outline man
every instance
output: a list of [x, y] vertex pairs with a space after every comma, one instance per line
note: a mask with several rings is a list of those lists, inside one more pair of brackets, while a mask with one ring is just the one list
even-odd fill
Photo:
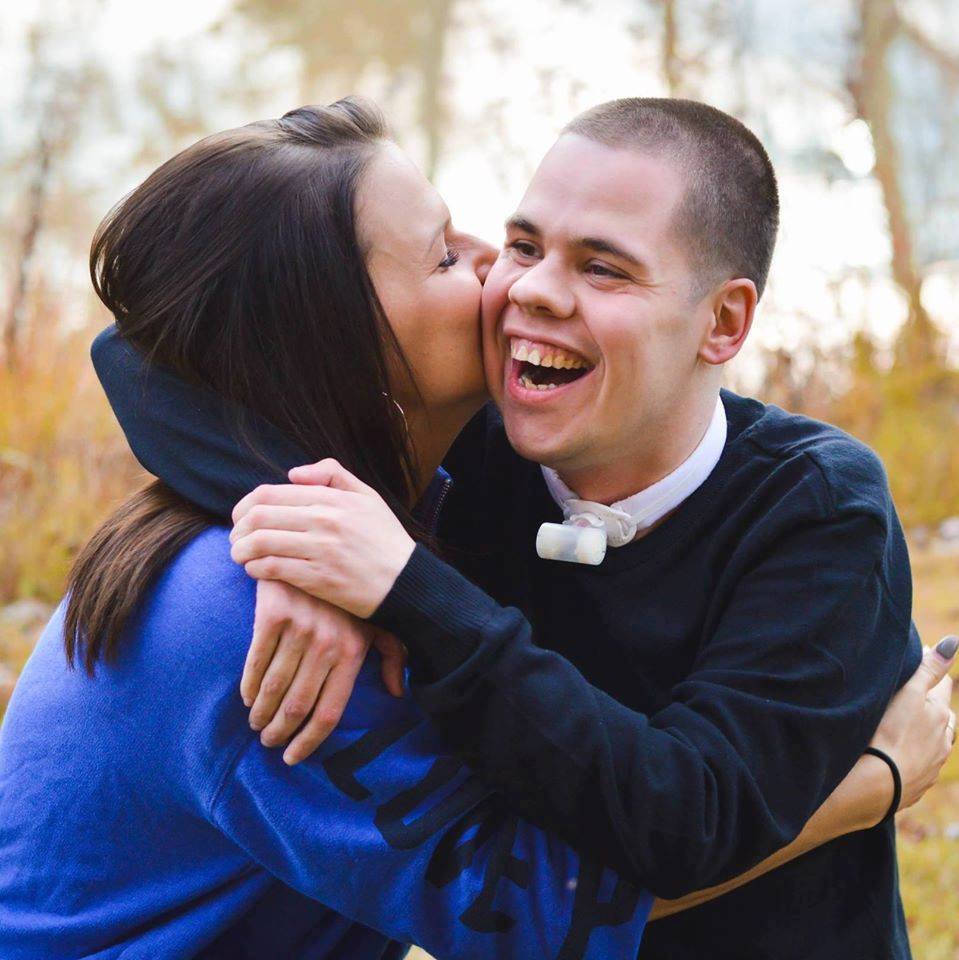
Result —
[[[779, 217], [775, 177], [761, 144], [740, 123], [705, 105], [673, 100], [625, 100], [602, 105], [575, 119], [544, 159], [508, 228], [504, 252], [490, 273], [484, 293], [484, 350], [488, 381], [503, 422], [488, 409], [460, 437], [446, 465], [455, 480], [440, 530], [455, 546], [458, 567], [492, 596], [401, 534], [382, 512], [362, 511], [365, 521], [341, 523], [338, 567], [319, 579], [274, 546], [264, 555], [248, 506], [290, 503], [282, 489], [258, 491], [239, 511], [234, 555], [254, 575], [277, 576], [388, 628], [408, 644], [419, 701], [458, 750], [519, 809], [636, 876], [661, 896], [675, 896], [735, 875], [790, 841], [863, 750], [890, 696], [918, 662], [907, 551], [881, 466], [870, 452], [840, 431], [720, 390], [722, 368], [743, 346], [768, 272]], [[650, 928], [643, 957], [908, 957], [909, 949], [897, 885], [894, 828], [890, 818], [876, 828], [843, 838], [709, 906]], [[336, 466], [323, 465], [293, 478], [328, 484], [318, 503], [369, 493]], [[546, 557], [606, 558], [597, 567], [537, 557], [536, 542]]]

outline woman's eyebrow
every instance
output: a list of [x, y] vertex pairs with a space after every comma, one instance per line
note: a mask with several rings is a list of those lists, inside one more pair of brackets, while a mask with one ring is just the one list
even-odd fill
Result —
[[448, 215], [445, 220], [437, 230], [433, 234], [430, 241], [430, 249], [434, 245], [436, 241], [440, 236], [445, 234], [450, 226], [451, 222], [451, 216]]
[[432, 257], [434, 248], [438, 240], [445, 235], [451, 223], [451, 216], [447, 216], [445, 220], [442, 224], [431, 236], [428, 241], [424, 246], [423, 251], [424, 262], [430, 261]]

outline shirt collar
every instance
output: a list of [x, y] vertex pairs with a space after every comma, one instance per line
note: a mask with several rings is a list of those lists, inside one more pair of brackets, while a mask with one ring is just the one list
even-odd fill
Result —
[[705, 482], [721, 458], [727, 435], [727, 421], [722, 399], [718, 397], [713, 415], [705, 434], [696, 449], [679, 467], [658, 482], [640, 492], [609, 506], [579, 499], [554, 470], [545, 466], [541, 468], [550, 493], [563, 512], [566, 523], [583, 526], [606, 527], [608, 545], [615, 547], [631, 542], [639, 531], [648, 529], [677, 507]]

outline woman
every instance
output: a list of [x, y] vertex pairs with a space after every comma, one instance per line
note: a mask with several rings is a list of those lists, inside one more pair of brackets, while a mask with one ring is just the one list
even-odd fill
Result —
[[[449, 757], [409, 700], [386, 696], [369, 668], [362, 670], [343, 723], [309, 760], [291, 769], [259, 742], [234, 691], [253, 624], [255, 585], [231, 560], [227, 528], [156, 482], [133, 497], [105, 522], [77, 558], [68, 596], [43, 634], [10, 703], [0, 743], [0, 955], [11, 960], [59, 957], [378, 957], [400, 955], [412, 939], [439, 957], [635, 955], [652, 898], [516, 816], [457, 760]], [[337, 458], [377, 491], [418, 538], [428, 537], [433, 513], [423, 508], [423, 494], [444, 451], [485, 395], [476, 346], [480, 286], [493, 251], [454, 229], [438, 195], [390, 141], [375, 110], [348, 99], [326, 108], [309, 108], [203, 140], [163, 165], [112, 212], [95, 237], [91, 259], [95, 288], [115, 316], [121, 336], [156, 362], [246, 412], [233, 426], [241, 432], [269, 420], [295, 448]], [[795, 844], [762, 868], [880, 818], [890, 802], [885, 766], [865, 757]], [[906, 709], [897, 701], [888, 720], [923, 764], [907, 785], [912, 800], [943, 762], [939, 711]]]

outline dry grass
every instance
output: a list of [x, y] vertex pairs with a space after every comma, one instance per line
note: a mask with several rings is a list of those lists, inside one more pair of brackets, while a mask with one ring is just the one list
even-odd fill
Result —
[[129, 493], [138, 473], [88, 361], [89, 333], [68, 336], [40, 351], [25, 349], [18, 372], [0, 368], [0, 604], [26, 596], [52, 602], [59, 597], [71, 558], [104, 513]]
[[[899, 855], [902, 890], [916, 960], [959, 960], [959, 754], [953, 753], [936, 786], [915, 807], [899, 817]], [[959, 556], [941, 556], [928, 551], [914, 552], [915, 617], [925, 643], [934, 643], [947, 633], [959, 633]], [[958, 693], [954, 698], [954, 708], [959, 710]]]
[[[90, 332], [62, 339], [54, 348], [25, 349], [23, 365], [15, 375], [0, 367], [0, 609], [0, 655], [0, 715], [13, 680], [28, 655], [47, 611], [59, 599], [71, 557], [99, 520], [136, 485], [141, 476], [121, 437], [87, 360]], [[920, 804], [900, 818], [900, 859], [903, 893], [916, 957], [922, 960], [959, 960], [959, 757], [951, 759], [938, 786]], [[946, 633], [959, 631], [959, 556], [938, 556], [928, 551], [914, 554], [916, 618], [925, 641], [933, 642]], [[410, 959], [423, 960], [427, 955], [414, 949]], [[8, 606], [23, 599], [38, 601], [31, 605]]]
[[60, 600], [71, 559], [101, 518], [133, 489], [141, 476], [114, 420], [88, 360], [89, 331], [57, 339], [47, 337], [43, 350], [30, 343], [24, 344], [21, 363], [15, 372], [0, 366], [0, 608], [27, 597], [41, 605], [10, 607], [0, 619], [0, 713], [5, 703], [10, 673], [17, 673], [31, 650], [36, 633], [37, 611]]

